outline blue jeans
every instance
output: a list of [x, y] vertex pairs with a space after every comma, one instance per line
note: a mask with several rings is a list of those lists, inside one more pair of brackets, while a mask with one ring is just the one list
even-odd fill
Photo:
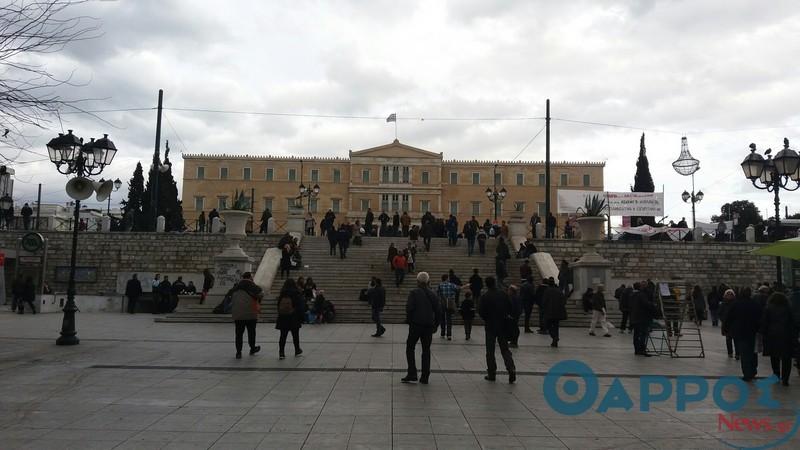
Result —
[[467, 241], [468, 255], [472, 255], [474, 253], [475, 239], [473, 238], [468, 238]]
[[444, 304], [443, 313], [443, 320], [441, 324], [441, 337], [446, 337], [444, 336], [451, 337], [452, 335], [452, 329], [453, 313], [448, 311], [447, 310]]

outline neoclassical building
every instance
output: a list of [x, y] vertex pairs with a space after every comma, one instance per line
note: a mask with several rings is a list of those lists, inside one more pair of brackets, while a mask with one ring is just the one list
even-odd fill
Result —
[[[269, 207], [279, 226], [286, 221], [289, 207], [299, 201], [299, 185], [320, 186], [318, 198], [303, 201], [305, 208], [320, 214], [331, 208], [339, 217], [362, 220], [370, 207], [377, 217], [383, 209], [390, 215], [395, 211], [407, 211], [416, 221], [428, 210], [438, 217], [452, 213], [457, 216], [460, 224], [473, 215], [482, 221], [494, 218], [494, 204], [485, 196], [487, 187], [505, 188], [508, 194], [498, 209], [498, 220], [507, 220], [517, 204], [529, 216], [534, 212], [545, 215], [545, 183], [544, 162], [459, 160], [446, 160], [442, 154], [410, 146], [396, 140], [389, 144], [349, 153], [349, 157], [294, 157], [184, 154], [183, 193], [183, 209], [188, 224], [193, 224], [202, 211], [209, 212], [212, 208], [223, 209], [230, 205], [236, 190], [244, 190], [249, 202], [255, 199], [252, 205], [256, 219]], [[555, 212], [557, 191], [561, 189], [603, 190], [603, 162], [551, 162], [551, 210]], [[564, 222], [561, 216], [559, 226]]]

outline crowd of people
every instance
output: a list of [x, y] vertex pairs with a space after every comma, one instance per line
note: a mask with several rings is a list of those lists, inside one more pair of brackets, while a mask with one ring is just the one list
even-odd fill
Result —
[[[201, 295], [201, 302], [213, 285], [213, 276], [208, 269], [204, 269], [204, 283], [201, 291], [199, 292], [191, 279], [187, 283], [183, 281], [183, 276], [178, 276], [172, 283], [166, 275], [162, 277], [160, 273], [156, 273], [151, 281], [152, 311], [153, 314], [170, 313], [174, 311], [178, 304], [178, 295]], [[134, 273], [131, 278], [127, 281], [125, 289], [125, 295], [127, 299], [127, 312], [133, 314], [136, 312], [138, 303], [143, 294], [143, 288], [137, 274]]]

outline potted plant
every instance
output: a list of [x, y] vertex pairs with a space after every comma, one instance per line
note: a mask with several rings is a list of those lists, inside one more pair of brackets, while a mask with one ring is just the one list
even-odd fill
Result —
[[604, 215], [607, 209], [606, 199], [597, 194], [586, 197], [583, 208], [579, 208], [575, 211], [580, 215], [577, 220], [581, 231], [581, 241], [597, 241], [602, 239], [602, 233], [604, 225], [606, 219]]
[[245, 231], [248, 220], [252, 217], [247, 200], [244, 194], [244, 190], [240, 191], [237, 190], [234, 195], [234, 201], [230, 208], [220, 212], [225, 221], [225, 233], [234, 236], [247, 236]]

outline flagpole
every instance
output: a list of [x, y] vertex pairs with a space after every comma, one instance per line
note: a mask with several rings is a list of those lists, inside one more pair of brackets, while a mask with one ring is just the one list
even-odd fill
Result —
[[397, 131], [397, 119], [395, 116], [395, 122], [394, 120], [395, 126], [395, 140], [399, 139], [398, 138]]

